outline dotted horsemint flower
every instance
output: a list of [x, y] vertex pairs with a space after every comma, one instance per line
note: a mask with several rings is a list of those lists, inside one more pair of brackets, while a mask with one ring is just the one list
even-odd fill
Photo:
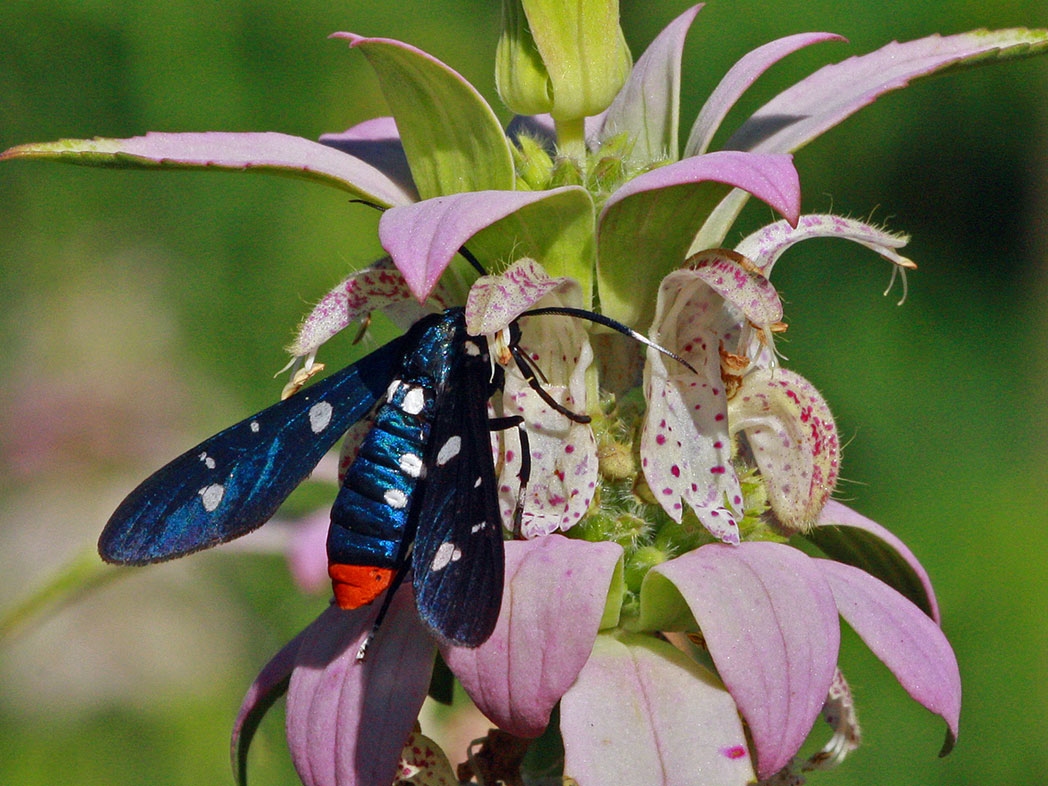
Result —
[[[827, 66], [770, 100], [734, 131], [721, 151], [709, 152], [710, 141], [735, 101], [770, 65], [804, 46], [843, 39], [827, 33], [794, 34], [749, 52], [724, 76], [696, 118], [682, 151], [678, 147], [680, 55], [698, 5], [669, 24], [631, 69], [613, 1], [589, 0], [567, 8], [538, 0], [506, 0], [496, 79], [505, 102], [522, 113], [503, 131], [485, 100], [455, 70], [401, 41], [338, 33], [373, 64], [392, 114], [313, 141], [276, 133], [151, 134], [133, 139], [70, 140], [12, 148], [2, 158], [54, 158], [86, 165], [272, 170], [332, 185], [384, 210], [378, 232], [387, 256], [337, 285], [306, 317], [292, 346], [291, 394], [319, 369], [315, 355], [332, 335], [379, 309], [406, 326], [427, 312], [465, 304], [468, 329], [496, 346], [507, 325], [533, 307], [595, 308], [677, 357], [561, 315], [523, 316], [521, 347], [543, 374], [549, 399], [591, 421], [569, 421], [510, 368], [493, 414], [523, 416], [533, 472], [524, 496], [520, 539], [505, 542], [505, 589], [496, 630], [475, 649], [437, 641], [416, 614], [410, 587], [400, 588], [365, 659], [356, 657], [378, 614], [377, 603], [351, 612], [329, 607], [265, 667], [245, 698], [233, 735], [234, 768], [243, 779], [248, 744], [262, 712], [287, 689], [287, 738], [299, 776], [309, 786], [385, 786], [396, 777], [422, 784], [452, 783], [447, 761], [414, 728], [438, 652], [478, 707], [504, 733], [488, 737], [490, 749], [551, 732], [563, 740], [562, 773], [581, 784], [799, 783], [803, 770], [837, 764], [861, 739], [850, 691], [837, 663], [842, 616], [915, 700], [946, 720], [949, 746], [959, 730], [960, 680], [928, 577], [914, 555], [887, 530], [831, 499], [839, 469], [839, 439], [830, 409], [813, 384], [778, 363], [773, 337], [785, 328], [779, 294], [768, 279], [781, 253], [802, 239], [838, 237], [865, 245], [903, 272], [914, 265], [897, 252], [907, 239], [852, 219], [801, 213], [799, 180], [790, 154], [884, 93], [942, 69], [1045, 50], [1044, 31], [1012, 30], [923, 38]], [[492, 438], [505, 526], [511, 526], [523, 449], [513, 432]], [[750, 195], [784, 217], [726, 249], [724, 239]], [[805, 762], [794, 758], [822, 712], [834, 733], [829, 745]], [[344, 462], [351, 461], [367, 422], [347, 435]], [[459, 252], [465, 247], [492, 274], [479, 278]], [[826, 557], [813, 557], [792, 545], [795, 538], [817, 546]]]

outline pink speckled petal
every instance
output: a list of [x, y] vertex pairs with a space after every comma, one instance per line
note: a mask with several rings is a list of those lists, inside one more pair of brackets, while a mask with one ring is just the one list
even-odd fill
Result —
[[392, 782], [403, 745], [411, 732], [429, 684], [435, 647], [417, 616], [409, 586], [401, 587], [363, 661], [357, 660], [358, 648], [372, 627], [379, 604], [352, 611], [330, 607], [307, 630], [300, 647], [288, 691], [286, 726], [288, 742], [297, 772], [306, 786], [375, 786]]
[[[394, 266], [390, 258], [384, 257], [366, 268], [352, 274], [337, 285], [317, 303], [300, 325], [296, 337], [287, 350], [295, 357], [304, 357], [314, 354], [327, 341], [350, 324], [365, 317], [372, 311], [387, 309], [412, 297], [403, 275]], [[445, 295], [438, 286], [430, 295], [435, 307], [442, 309], [450, 305]], [[415, 304], [416, 319], [423, 315]]]
[[722, 249], [712, 249], [697, 253], [687, 260], [687, 267], [691, 270], [726, 301], [736, 307], [744, 317], [759, 327], [764, 327], [780, 321], [783, 315], [781, 300], [776, 291], [765, 276], [748, 268], [743, 254]]
[[767, 777], [787, 764], [806, 738], [825, 701], [835, 672], [839, 643], [839, 624], [834, 596], [815, 561], [790, 546], [769, 542], [744, 542], [736, 546], [710, 544], [654, 567], [645, 579], [641, 594], [641, 619], [658, 617], [658, 608], [678, 604], [677, 592], [699, 625], [714, 663], [750, 728], [756, 751], [759, 777]]
[[790, 534], [810, 529], [835, 488], [839, 472], [840, 452], [836, 425], [828, 406], [814, 386], [795, 372], [782, 368], [763, 368], [746, 375], [728, 406], [731, 434], [744, 433], [761, 474], [771, 507], [782, 527]]
[[559, 195], [579, 190], [573, 186], [547, 191], [477, 191], [433, 198], [415, 204], [389, 209], [382, 215], [379, 225], [380, 242], [403, 274], [412, 293], [421, 301], [428, 297], [444, 270], [461, 247], [480, 231], [528, 206]]
[[459, 786], [459, 781], [445, 753], [434, 741], [418, 732], [413, 732], [404, 747], [397, 770], [397, 786], [402, 786], [401, 781], [412, 786]]
[[652, 349], [648, 349], [644, 377], [645, 395], [648, 405], [641, 437], [641, 470], [660, 505], [675, 520], [680, 522], [686, 502], [710, 532], [725, 542], [738, 543], [739, 535], [733, 511], [741, 511], [742, 492], [731, 461], [726, 394], [721, 376], [720, 343], [732, 339], [726, 330], [735, 328], [724, 316], [723, 299], [694, 269], [671, 272], [660, 285], [650, 339], [681, 356], [699, 371], [698, 375]]
[[681, 57], [686, 35], [702, 4], [687, 9], [663, 29], [636, 62], [627, 81], [607, 110], [600, 136], [602, 140], [625, 132], [631, 143], [628, 154], [631, 161], [643, 165], [658, 161], [676, 161], [678, 157], [678, 133]]
[[608, 602], [608, 592], [623, 549], [610, 542], [592, 543], [553, 535], [526, 541], [506, 542], [506, 579], [500, 616], [493, 635], [478, 648], [442, 647], [443, 657], [479, 708], [501, 728], [521, 737], [536, 737], [546, 728], [552, 708], [572, 684], [589, 655]]
[[491, 335], [505, 328], [524, 311], [533, 307], [546, 296], [561, 289], [573, 288], [577, 290], [567, 296], [569, 300], [582, 300], [578, 284], [565, 277], [551, 278], [535, 260], [522, 257], [500, 274], [482, 276], [471, 287], [466, 303], [465, 314], [467, 331], [472, 335]]
[[939, 608], [929, 575], [912, 551], [894, 534], [879, 524], [834, 500], [829, 500], [825, 506], [814, 529], [805, 535], [832, 559], [860, 568], [888, 584], [908, 598], [939, 624], [940, 620]]
[[264, 667], [247, 691], [233, 726], [230, 750], [231, 760], [236, 781], [240, 785], [246, 784], [247, 755], [253, 736], [266, 712], [279, 697], [284, 694], [302, 642], [311, 629], [307, 628], [301, 632], [279, 651]]
[[770, 276], [774, 264], [782, 254], [796, 243], [813, 238], [838, 238], [853, 241], [868, 248], [900, 268], [912, 269], [917, 266], [910, 260], [898, 254], [897, 250], [905, 246], [909, 240], [909, 236], [892, 233], [858, 220], [829, 214], [807, 214], [800, 217], [795, 228], [784, 221], [779, 221], [765, 226], [745, 238], [734, 249], [753, 262], [766, 276]]
[[710, 95], [700, 111], [690, 132], [684, 151], [686, 157], [705, 153], [713, 137], [727, 113], [742, 95], [767, 69], [786, 56], [802, 48], [815, 43], [832, 40], [841, 41], [846, 40], [839, 36], [827, 33], [802, 33], [778, 39], [749, 52], [735, 63]]
[[648, 635], [598, 636], [591, 656], [561, 703], [561, 729], [565, 751], [565, 774], [582, 786], [604, 786], [611, 784], [658, 786], [742, 786], [753, 783], [755, 776], [744, 732], [733, 701], [716, 677], [669, 644]]
[[946, 747], [950, 748], [957, 735], [961, 702], [961, 683], [957, 662], [951, 646], [937, 624], [917, 607], [895, 590], [858, 568], [833, 561], [819, 559], [813, 561], [828, 582], [840, 614], [885, 665], [889, 668], [912, 698], [933, 712], [943, 717], [951, 731]]

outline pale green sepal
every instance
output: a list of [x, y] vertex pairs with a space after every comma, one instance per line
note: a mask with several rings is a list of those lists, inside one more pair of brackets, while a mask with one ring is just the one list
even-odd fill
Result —
[[553, 106], [552, 88], [548, 74], [534, 40], [528, 29], [527, 22], [520, 0], [502, 0], [502, 31], [496, 49], [495, 79], [497, 92], [509, 109], [518, 115], [534, 115], [550, 112]]
[[551, 114], [557, 120], [570, 120], [598, 114], [608, 107], [629, 75], [632, 59], [619, 24], [619, 0], [581, 0], [568, 4], [560, 0], [522, 0], [532, 36], [539, 51], [552, 85], [553, 103]]
[[698, 625], [686, 601], [673, 583], [657, 570], [649, 570], [642, 583], [640, 593], [640, 610], [637, 618], [629, 627], [639, 631], [698, 631]]
[[605, 608], [599, 624], [599, 631], [617, 627], [620, 621], [622, 610], [625, 585], [624, 584], [624, 557], [620, 556], [614, 570], [608, 592]]
[[391, 39], [367, 38], [340, 32], [334, 36], [344, 38], [363, 52], [378, 75], [382, 90], [396, 122], [413, 178], [421, 199], [481, 190], [513, 190], [516, 184], [510, 145], [494, 112], [472, 85], [444, 63], [414, 47]]
[[557, 191], [540, 201], [529, 204], [477, 233], [469, 242], [470, 249], [482, 259], [493, 261], [490, 272], [499, 273], [520, 257], [530, 257], [537, 260], [551, 277], [567, 276], [574, 279], [581, 285], [584, 307], [591, 305], [595, 254], [595, 221], [592, 197], [584, 189], [575, 187]]

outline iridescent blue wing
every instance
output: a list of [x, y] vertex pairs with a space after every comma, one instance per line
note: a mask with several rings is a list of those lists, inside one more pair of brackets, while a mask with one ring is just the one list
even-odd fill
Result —
[[292, 490], [301, 483], [347, 428], [366, 414], [384, 393], [403, 355], [403, 339], [397, 339], [348, 367], [200, 443], [150, 476], [121, 503], [107, 524], [98, 542], [101, 558], [112, 563], [142, 564], [166, 560], [229, 541], [254, 529], [269, 519]]
[[447, 389], [439, 397], [425, 456], [425, 477], [415, 493], [421, 495], [416, 508], [418, 518], [412, 557], [413, 582], [417, 607], [421, 618], [442, 638], [463, 646], [478, 646], [490, 636], [498, 617], [502, 599], [504, 564], [503, 530], [497, 496], [497, 481], [491, 450], [487, 406], [490, 389], [490, 367], [486, 358], [467, 356], [458, 372], [449, 377]]

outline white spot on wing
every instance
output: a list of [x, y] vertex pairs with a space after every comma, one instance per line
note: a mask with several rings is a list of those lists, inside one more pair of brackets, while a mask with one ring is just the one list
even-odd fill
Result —
[[252, 432], [257, 433], [260, 429], [260, 424], [256, 421], [252, 421], [250, 424], [250, 428]]
[[402, 491], [398, 489], [388, 489], [385, 493], [383, 498], [387, 505], [394, 509], [403, 509], [407, 504], [407, 495]]
[[215, 511], [220, 504], [223, 498], [225, 490], [224, 486], [220, 484], [212, 484], [201, 489], [198, 493], [201, 497], [204, 509], [209, 513]]
[[199, 458], [205, 465], [209, 469], [215, 469], [216, 463], [214, 459], [208, 456], [206, 452], [200, 454]]
[[471, 533], [475, 534], [479, 532], [484, 529], [487, 525], [487, 521], [483, 521], [471, 527]]
[[399, 465], [402, 471], [407, 475], [414, 478], [420, 477], [422, 472], [422, 462], [419, 456], [411, 453], [405, 453], [399, 457]]
[[449, 438], [439, 450], [436, 461], [439, 466], [442, 466], [456, 456], [457, 456], [461, 448], [461, 437], [456, 435]]
[[401, 383], [399, 379], [394, 379], [390, 384], [387, 390], [386, 396], [387, 402], [392, 402], [393, 399]]
[[474, 483], [473, 488], [478, 488], [481, 486], [482, 482], [482, 477], [478, 476]]
[[475, 357], [480, 355], [480, 348], [475, 342], [471, 341], [464, 341], [464, 349], [467, 355]]
[[313, 405], [309, 411], [309, 416], [310, 426], [313, 433], [318, 434], [322, 432], [330, 423], [333, 412], [332, 404], [322, 401]]
[[433, 571], [440, 571], [449, 564], [458, 560], [462, 557], [462, 551], [451, 542], [445, 542], [439, 546], [431, 562], [430, 569]]
[[425, 403], [424, 390], [420, 387], [413, 387], [405, 394], [402, 405], [402, 411], [408, 414], [417, 415], [422, 411]]

